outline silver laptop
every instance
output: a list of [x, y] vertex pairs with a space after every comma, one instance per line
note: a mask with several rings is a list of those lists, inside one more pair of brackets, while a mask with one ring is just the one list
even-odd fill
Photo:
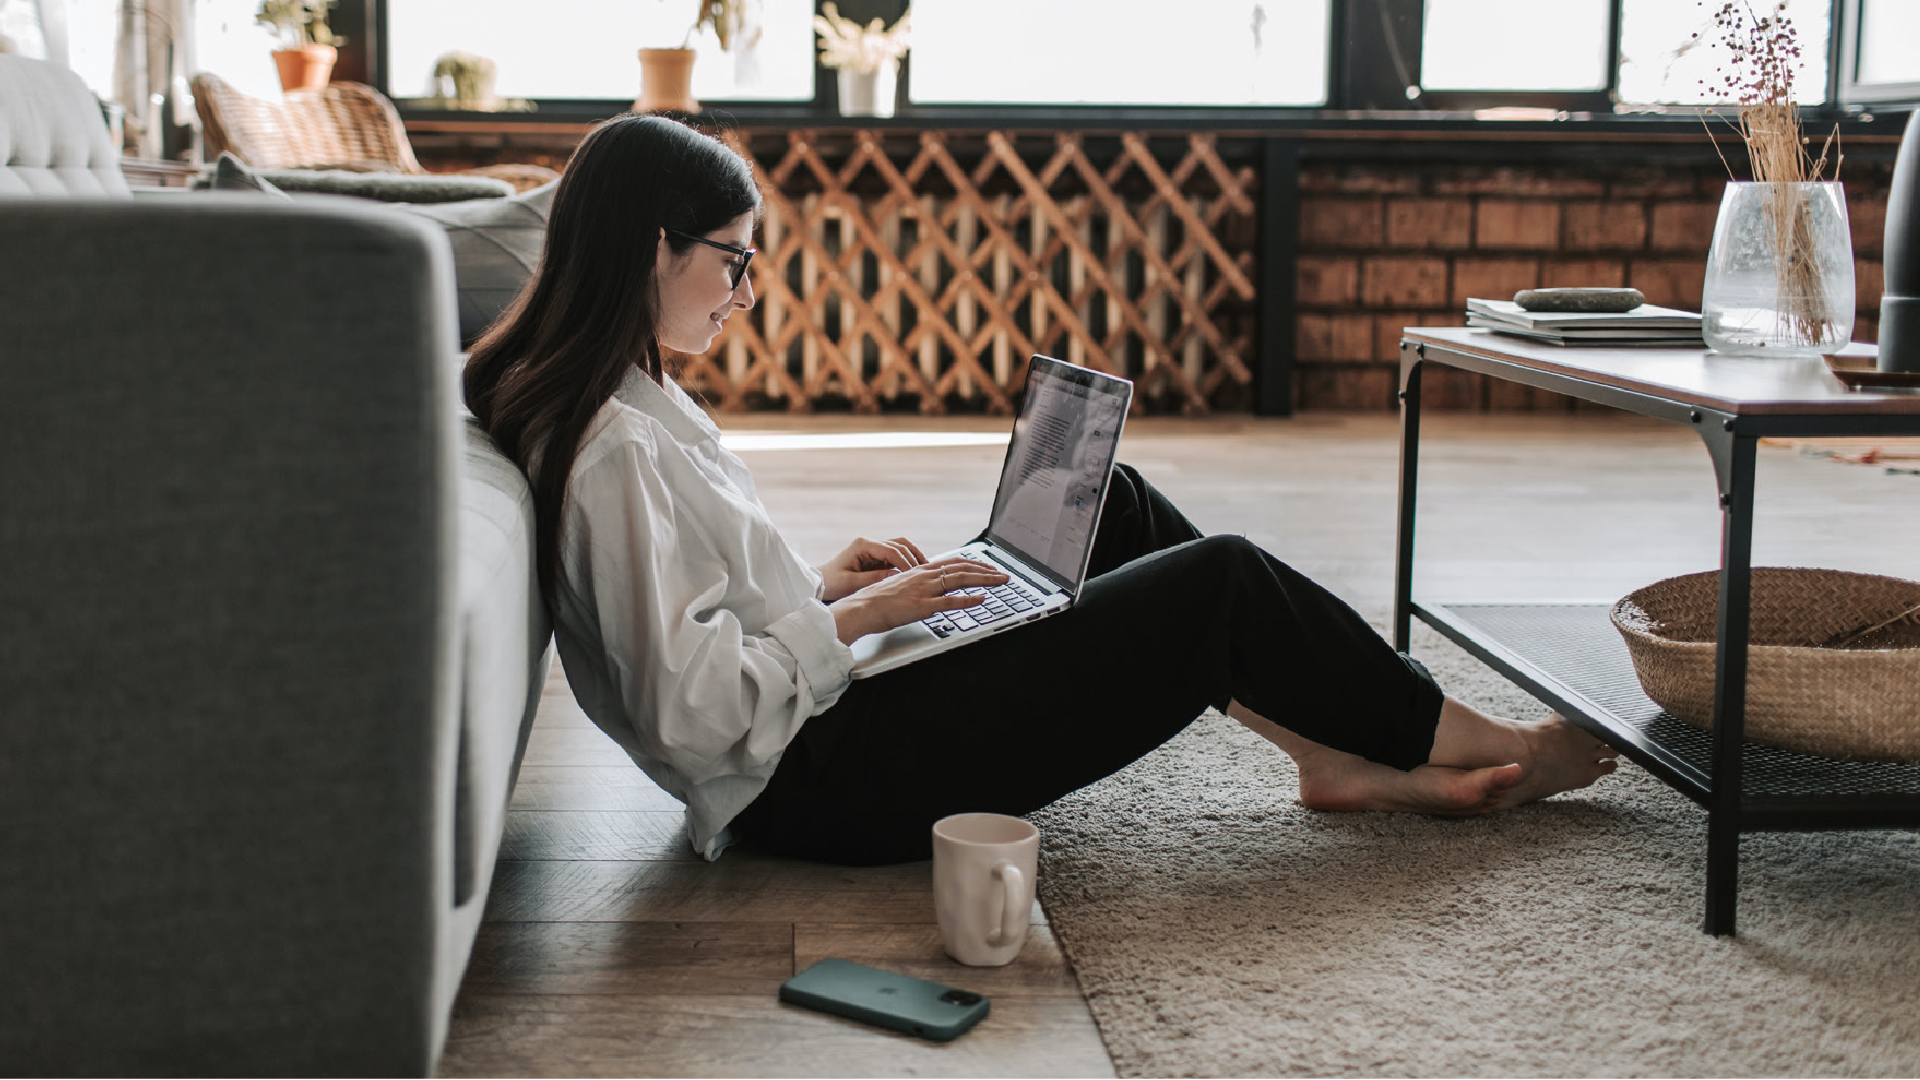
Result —
[[996, 565], [1009, 575], [1008, 584], [990, 589], [964, 589], [955, 593], [986, 595], [983, 604], [947, 612], [886, 632], [862, 637], [853, 644], [853, 678], [866, 677], [1009, 630], [1067, 609], [1075, 602], [1084, 583], [1097, 528], [1132, 391], [1131, 381], [1035, 354], [1030, 361], [1024, 399], [1008, 448], [985, 539], [936, 557], [956, 555]]

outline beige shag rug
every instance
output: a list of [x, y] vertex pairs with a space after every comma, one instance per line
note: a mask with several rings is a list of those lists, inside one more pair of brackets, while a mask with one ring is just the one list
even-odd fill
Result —
[[[1121, 1076], [1920, 1076], [1920, 834], [1894, 831], [1751, 835], [1744, 838], [1738, 938], [1717, 940], [1699, 931], [1704, 889], [1705, 812], [1631, 765], [1593, 787], [1480, 820], [1448, 821], [1405, 815], [1308, 813], [1294, 802], [1295, 776], [1284, 756], [1228, 719], [1214, 713], [1138, 764], [1033, 816], [1043, 833], [1040, 892]], [[1423, 627], [1414, 647], [1450, 692], [1505, 715], [1544, 717], [1545, 708]]]

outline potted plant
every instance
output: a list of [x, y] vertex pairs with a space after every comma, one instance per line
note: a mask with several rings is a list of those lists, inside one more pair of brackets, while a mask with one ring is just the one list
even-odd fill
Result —
[[840, 15], [835, 4], [829, 0], [813, 21], [820, 35], [821, 64], [838, 72], [840, 110], [843, 115], [889, 117], [894, 114], [899, 60], [909, 48], [910, 12], [904, 12], [889, 30], [878, 17], [864, 27]]
[[327, 13], [337, 0], [262, 0], [255, 21], [272, 28], [280, 46], [272, 54], [278, 70], [283, 91], [318, 90], [326, 87], [337, 56], [337, 47], [346, 40], [333, 34], [328, 24]]
[[457, 50], [443, 54], [436, 59], [433, 71], [433, 83], [440, 99], [446, 102], [449, 108], [479, 111], [492, 111], [499, 107], [494, 91], [497, 66], [494, 60], [468, 52]]
[[1794, 68], [1801, 55], [1793, 24], [1784, 12], [1785, 0], [1776, 0], [1763, 16], [1746, 0], [1727, 0], [1715, 13], [1715, 25], [1731, 59], [1707, 89], [1739, 103], [1737, 129], [1748, 153], [1752, 180], [1727, 183], [1710, 248], [1702, 300], [1702, 330], [1708, 346], [1719, 353], [1755, 356], [1816, 356], [1848, 343], [1854, 320], [1854, 267], [1844, 189], [1835, 177], [1841, 160], [1830, 136], [1815, 159], [1803, 134], [1792, 93]]
[[703, 26], [712, 28], [722, 52], [730, 51], [737, 42], [749, 48], [759, 37], [758, 26], [749, 26], [746, 10], [747, 0], [696, 0], [699, 6], [680, 46], [672, 48], [643, 48], [637, 51], [642, 67], [642, 92], [634, 104], [635, 112], [664, 111], [699, 112], [701, 107], [691, 92], [692, 71], [696, 53], [691, 41]]

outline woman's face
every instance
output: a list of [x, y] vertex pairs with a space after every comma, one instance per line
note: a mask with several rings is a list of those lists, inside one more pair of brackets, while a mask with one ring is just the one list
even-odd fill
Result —
[[[742, 274], [737, 288], [731, 281], [742, 257], [706, 244], [693, 243], [685, 252], [674, 253], [663, 230], [660, 236], [656, 275], [661, 323], [657, 335], [662, 346], [683, 353], [704, 354], [732, 311], [750, 309], [755, 302], [750, 280]], [[751, 247], [754, 217], [748, 212], [703, 237], [707, 240], [741, 249]]]

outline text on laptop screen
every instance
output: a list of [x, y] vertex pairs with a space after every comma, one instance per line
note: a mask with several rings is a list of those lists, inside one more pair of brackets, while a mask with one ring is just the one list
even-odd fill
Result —
[[1112, 466], [1115, 441], [1112, 435], [1124, 421], [1129, 396], [1114, 389], [1126, 385], [1111, 379], [1083, 382], [1034, 368], [1010, 444], [1008, 468], [996, 496], [989, 533], [995, 541], [1041, 563], [1062, 580], [1075, 581], [1081, 573], [1098, 521], [1101, 497]]

